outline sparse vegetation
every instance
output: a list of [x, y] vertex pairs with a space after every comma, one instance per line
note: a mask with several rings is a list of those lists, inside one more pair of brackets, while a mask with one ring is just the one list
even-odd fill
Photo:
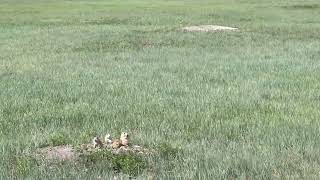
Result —
[[132, 153], [128, 153], [130, 154], [121, 154], [117, 155], [112, 158], [112, 165], [114, 169], [123, 172], [132, 176], [136, 176], [149, 166], [147, 166], [147, 161], [143, 159], [143, 156], [136, 155]]
[[18, 177], [24, 177], [32, 174], [33, 167], [34, 168], [38, 166], [38, 164], [35, 158], [32, 157], [24, 154], [18, 154], [20, 155], [13, 156], [10, 158], [8, 163], [6, 163], [7, 166], [5, 170], [9, 172], [10, 172], [11, 175], [14, 175]]
[[170, 160], [172, 157], [172, 159], [176, 158], [180, 155], [181, 157], [183, 154], [183, 153], [181, 149], [181, 148], [176, 147], [172, 147], [172, 146], [166, 143], [161, 143], [158, 147], [158, 152], [160, 153], [160, 157], [165, 158]]
[[53, 134], [50, 138], [48, 144], [49, 145], [54, 146], [65, 145], [71, 142], [71, 141], [65, 134], [61, 133], [55, 133], [57, 134]]

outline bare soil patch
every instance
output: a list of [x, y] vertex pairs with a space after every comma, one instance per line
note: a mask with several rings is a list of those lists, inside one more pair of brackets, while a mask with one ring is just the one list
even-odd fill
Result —
[[113, 155], [131, 153], [139, 155], [146, 155], [151, 153], [152, 151], [150, 150], [137, 145], [127, 146], [123, 146], [119, 148], [113, 149], [113, 148], [109, 146], [99, 147], [93, 147], [92, 144], [83, 144], [77, 148], [70, 145], [65, 145], [50, 147], [41, 148], [37, 150], [36, 155], [38, 157], [45, 160], [52, 161], [56, 160], [59, 161], [68, 161], [77, 160], [81, 154], [91, 154], [99, 151], [104, 150], [110, 151]]
[[186, 32], [210, 32], [227, 31], [237, 31], [240, 29], [233, 27], [222, 26], [214, 25], [202, 25], [198, 26], [190, 26], [182, 28], [183, 31]]
[[71, 145], [61, 145], [63, 146], [47, 147], [38, 149], [37, 154], [37, 156], [39, 156], [47, 160], [59, 160], [63, 161], [76, 159], [78, 156], [74, 149]]

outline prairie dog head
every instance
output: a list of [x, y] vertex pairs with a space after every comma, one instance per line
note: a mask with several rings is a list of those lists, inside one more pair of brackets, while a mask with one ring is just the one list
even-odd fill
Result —
[[124, 132], [122, 132], [120, 138], [120, 140], [128, 139], [129, 137], [128, 133]]

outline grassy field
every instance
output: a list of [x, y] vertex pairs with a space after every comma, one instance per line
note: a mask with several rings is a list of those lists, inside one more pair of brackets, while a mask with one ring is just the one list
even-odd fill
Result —
[[[95, 179], [100, 176], [103, 180], [111, 177], [128, 178], [128, 173], [115, 174], [103, 161], [88, 167], [82, 164], [63, 163], [44, 165], [25, 155], [44, 145], [73, 144], [89, 143], [95, 134], [116, 133], [127, 130], [134, 142], [157, 150], [157, 155], [145, 158], [148, 167], [135, 176], [139, 179], [289, 179], [320, 179], [320, 6], [318, 0], [293, 1], [289, 0], [274, 1], [269, 0], [99, 0], [0, 0], [0, 172], [0, 179]], [[239, 32], [199, 33], [180, 32], [181, 26], [215, 24], [241, 28]]]

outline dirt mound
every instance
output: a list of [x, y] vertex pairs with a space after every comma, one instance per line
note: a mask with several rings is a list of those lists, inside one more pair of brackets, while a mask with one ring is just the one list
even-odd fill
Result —
[[110, 146], [100, 147], [95, 147], [91, 144], [83, 144], [79, 146], [81, 147], [76, 148], [70, 145], [66, 145], [51, 147], [47, 147], [38, 149], [36, 153], [36, 156], [41, 158], [42, 159], [52, 161], [52, 160], [65, 161], [75, 160], [82, 154], [91, 154], [99, 151], [104, 150], [110, 151], [113, 155], [131, 153], [136, 154], [147, 155], [152, 153], [152, 151], [146, 148], [144, 148], [138, 145], [127, 146], [123, 146], [119, 148], [114, 149]]
[[144, 148], [140, 146], [129, 143], [130, 141], [128, 133], [122, 131], [120, 138], [112, 140], [110, 133], [106, 135], [103, 142], [98, 136], [93, 138], [92, 143], [88, 144], [82, 144], [75, 147], [71, 145], [52, 146], [48, 147], [41, 148], [36, 151], [36, 156], [46, 160], [61, 160], [61, 161], [77, 159], [80, 155], [88, 155], [96, 153], [103, 150], [107, 151], [113, 155], [122, 154], [134, 154], [147, 155], [151, 153], [151, 150]]
[[39, 149], [38, 150], [37, 155], [42, 157], [43, 159], [50, 160], [62, 160], [60, 161], [72, 160], [76, 158], [77, 156], [77, 155], [74, 149], [71, 145], [62, 145], [64, 146], [47, 147]]
[[239, 30], [238, 28], [222, 26], [212, 25], [202, 25], [198, 26], [191, 26], [182, 28], [183, 31], [186, 32], [209, 32], [226, 31], [235, 31]]

